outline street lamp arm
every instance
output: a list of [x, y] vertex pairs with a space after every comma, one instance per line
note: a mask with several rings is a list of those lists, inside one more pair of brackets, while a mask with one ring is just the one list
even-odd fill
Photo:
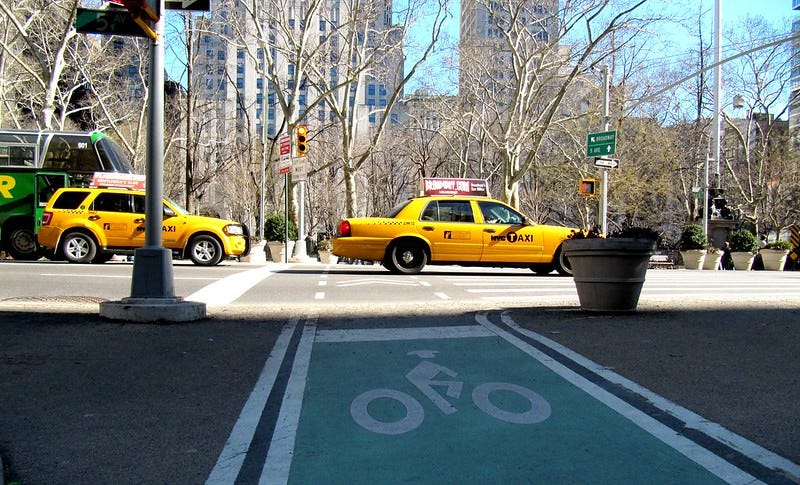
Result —
[[714, 69], [718, 66], [760, 50], [794, 40], [800, 39], [800, 32], [796, 32], [786, 37], [746, 50], [701, 69], [686, 76], [677, 81], [670, 84], [662, 88], [656, 92], [639, 100], [627, 109], [631, 111], [645, 103], [653, 100], [668, 91], [699, 75], [704, 72]]

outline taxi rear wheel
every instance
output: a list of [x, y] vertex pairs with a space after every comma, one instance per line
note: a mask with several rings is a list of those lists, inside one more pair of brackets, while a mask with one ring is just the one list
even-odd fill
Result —
[[90, 263], [95, 257], [97, 253], [97, 246], [93, 238], [86, 234], [79, 232], [73, 232], [64, 236], [61, 246], [63, 256], [68, 261], [74, 263]]
[[221, 244], [215, 237], [208, 235], [198, 235], [193, 238], [189, 245], [189, 255], [194, 264], [204, 266], [213, 266], [218, 264], [221, 260], [223, 256], [223, 252]]
[[563, 245], [559, 246], [554, 255], [553, 263], [557, 272], [562, 275], [567, 276], [571, 276], [573, 273], [568, 259], [563, 253]]
[[427, 263], [427, 253], [421, 243], [413, 241], [399, 241], [392, 244], [388, 250], [388, 257], [384, 264], [391, 272], [406, 274], [418, 274]]

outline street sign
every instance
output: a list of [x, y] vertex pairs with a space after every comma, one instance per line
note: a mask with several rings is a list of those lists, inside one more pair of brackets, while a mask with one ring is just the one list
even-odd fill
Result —
[[603, 158], [599, 157], [594, 159], [594, 163], [595, 167], [615, 169], [619, 167], [619, 160], [617, 159]]
[[298, 182], [306, 180], [308, 172], [309, 165], [306, 159], [301, 158], [293, 160], [291, 171], [291, 177], [293, 182]]
[[173, 10], [181, 10], [204, 11], [210, 11], [210, 0], [183, 0], [179, 1], [165, 1], [165, 8]]
[[288, 158], [291, 154], [291, 138], [289, 134], [285, 134], [280, 136], [278, 141], [279, 145], [279, 154], [281, 159]]
[[616, 131], [606, 131], [608, 132], [591, 133], [588, 135], [587, 142], [587, 157], [601, 157], [607, 155], [613, 155], [616, 150]]
[[75, 23], [75, 27], [76, 31], [82, 33], [126, 36], [149, 37], [147, 33], [143, 31], [142, 27], [136, 22], [126, 10], [113, 8], [105, 10], [78, 8]]

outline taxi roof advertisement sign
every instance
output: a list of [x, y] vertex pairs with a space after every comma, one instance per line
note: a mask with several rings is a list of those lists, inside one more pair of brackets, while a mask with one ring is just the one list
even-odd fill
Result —
[[126, 173], [106, 172], [95, 172], [91, 183], [91, 187], [115, 188], [141, 190], [145, 190], [145, 176], [143, 175]]
[[424, 195], [458, 195], [481, 196], [488, 196], [488, 184], [486, 180], [480, 179], [444, 178], [423, 178], [422, 183], [422, 191]]

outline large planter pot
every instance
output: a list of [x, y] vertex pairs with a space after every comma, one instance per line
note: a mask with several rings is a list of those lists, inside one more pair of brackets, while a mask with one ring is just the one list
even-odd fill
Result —
[[285, 248], [290, 256], [294, 247], [295, 241], [290, 240], [286, 246], [286, 248], [283, 241], [271, 241], [267, 243], [270, 253], [272, 261], [278, 263], [282, 263], [287, 261]]
[[680, 251], [681, 256], [683, 260], [685, 269], [690, 270], [700, 270], [704, 269], [704, 262], [706, 255], [706, 250], [692, 249], [694, 250], [686, 250]]
[[767, 249], [762, 249], [760, 252], [765, 270], [778, 271], [782, 271], [785, 265], [789, 250]]
[[581, 308], [585, 310], [604, 312], [631, 312], [636, 310], [650, 257], [655, 251], [655, 242], [647, 239], [619, 238], [589, 238], [568, 240], [563, 243], [564, 254], [570, 262]]
[[713, 253], [707, 252], [704, 259], [703, 264], [703, 270], [715, 270], [719, 269], [723, 254], [720, 252]]
[[751, 269], [755, 255], [755, 253], [745, 252], [732, 252], [731, 257], [733, 261], [734, 267], [735, 270], [748, 271]]

